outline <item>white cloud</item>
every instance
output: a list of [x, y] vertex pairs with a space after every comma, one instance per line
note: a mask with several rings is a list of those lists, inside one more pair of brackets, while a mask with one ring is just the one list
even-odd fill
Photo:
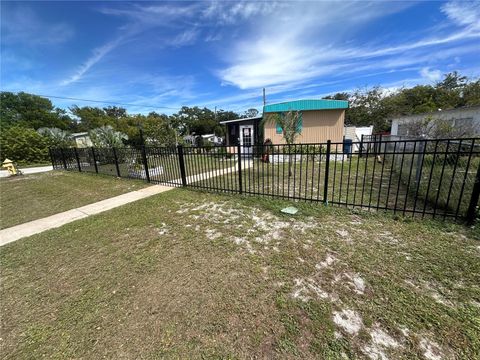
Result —
[[168, 44], [173, 46], [178, 47], [189, 45], [194, 43], [197, 38], [200, 32], [196, 29], [189, 29], [183, 32], [182, 32], [175, 36], [170, 40], [168, 40]]
[[[356, 73], [377, 68], [384, 69], [390, 66], [391, 71], [402, 66], [422, 65], [441, 55], [428, 49], [443, 47], [442, 51], [449, 52], [448, 47], [458, 42], [473, 39], [480, 38], [480, 32], [476, 31], [478, 22], [476, 13], [477, 5], [447, 4], [443, 9], [450, 20], [455, 20], [461, 29], [446, 31], [435, 36], [427, 36], [422, 39], [388, 46], [376, 45], [369, 43], [349, 45], [348, 40], [364, 25], [370, 25], [374, 19], [404, 10], [406, 5], [397, 3], [334, 3], [302, 3], [290, 3], [290, 8], [281, 10], [261, 19], [253, 32], [234, 45], [232, 51], [225, 56], [227, 66], [217, 72], [223, 83], [235, 86], [241, 89], [249, 89], [298, 82], [307, 82], [322, 76], [334, 77], [341, 73]], [[429, 72], [431, 78], [438, 76], [437, 72]], [[458, 20], [463, 13], [466, 19]]]
[[[389, 13], [397, 9], [403, 9], [403, 5], [375, 6], [367, 5], [359, 9], [358, 4], [344, 3], [336, 3], [335, 7], [330, 3], [289, 3], [289, 9], [282, 9], [259, 21], [259, 25], [255, 24], [255, 30], [250, 38], [245, 39], [234, 47], [234, 51], [228, 55], [231, 60], [229, 66], [217, 72], [225, 83], [234, 85], [242, 89], [283, 84], [293, 81], [306, 80], [334, 72], [342, 67], [338, 60], [344, 60], [352, 56], [352, 49], [342, 49], [338, 44], [343, 42], [342, 34], [348, 29], [352, 30], [376, 17]], [[338, 21], [339, 18], [349, 19], [349, 22]]]
[[429, 67], [425, 67], [421, 69], [420, 72], [421, 77], [431, 82], [435, 82], [441, 79], [442, 75], [442, 72], [439, 70], [430, 70], [430, 68]]
[[219, 1], [211, 1], [209, 6], [202, 10], [201, 16], [207, 19], [216, 21], [222, 24], [232, 24], [256, 17], [269, 14], [279, 8], [283, 8], [285, 4], [278, 1], [260, 1], [256, 2], [252, 1], [225, 2]]
[[218, 33], [211, 33], [206, 36], [204, 40], [206, 42], [211, 42], [220, 41], [222, 39], [222, 35], [219, 31]]
[[101, 60], [109, 53], [117, 47], [124, 39], [122, 36], [99, 47], [94, 49], [92, 56], [87, 59], [70, 77], [62, 81], [61, 85], [65, 86], [78, 81], [96, 64]]
[[480, 31], [480, 2], [476, 1], [452, 1], [447, 3], [442, 6], [442, 10], [447, 16], [450, 20], [458, 25], [466, 28], [472, 31]]
[[73, 28], [68, 24], [61, 22], [47, 22], [41, 19], [33, 12], [31, 8], [24, 6], [17, 6], [19, 7], [2, 8], [2, 15], [1, 27], [2, 35], [2, 42], [22, 44], [30, 46], [49, 45], [63, 43], [71, 39], [74, 34]]
[[[106, 56], [120, 46], [136, 37], [136, 36], [154, 28], [161, 27], [170, 27], [176, 21], [190, 17], [196, 5], [183, 6], [161, 5], [151, 5], [147, 6], [137, 5], [132, 6], [117, 8], [101, 8], [100, 12], [104, 14], [118, 16], [127, 18], [128, 22], [120, 28], [117, 37], [101, 46], [94, 49], [91, 56], [82, 64], [78, 68], [71, 76], [61, 82], [61, 86], [69, 85], [82, 79], [86, 73]], [[166, 38], [160, 46], [170, 46], [179, 47], [189, 45], [195, 42], [199, 34], [199, 29], [192, 28], [179, 32], [171, 38]], [[178, 27], [175, 24], [174, 28]]]

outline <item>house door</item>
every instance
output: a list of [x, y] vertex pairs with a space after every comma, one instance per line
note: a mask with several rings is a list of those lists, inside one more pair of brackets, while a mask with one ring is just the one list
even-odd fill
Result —
[[254, 142], [254, 132], [253, 134], [254, 129], [253, 125], [242, 125], [239, 127], [240, 133], [240, 144], [242, 153], [246, 155], [251, 155], [252, 153], [252, 146]]

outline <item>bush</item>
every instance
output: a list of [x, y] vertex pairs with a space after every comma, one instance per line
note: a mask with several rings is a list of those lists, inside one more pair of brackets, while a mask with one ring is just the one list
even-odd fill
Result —
[[69, 132], [62, 130], [58, 128], [41, 128], [37, 130], [38, 133], [46, 138], [48, 142], [50, 147], [55, 148], [66, 148], [74, 146], [75, 144], [71, 135]]
[[128, 140], [128, 136], [125, 134], [115, 130], [112, 126], [108, 125], [93, 129], [88, 133], [94, 146], [97, 147], [123, 147], [124, 145], [123, 141]]
[[0, 142], [1, 160], [2, 162], [7, 158], [15, 162], [22, 164], [29, 163], [44, 162], [49, 161], [48, 140], [33, 129], [19, 126], [13, 126], [3, 131], [0, 135]]
[[267, 147], [271, 148], [270, 149], [270, 153], [275, 154], [301, 154], [305, 155], [312, 154], [319, 155], [320, 153], [325, 154], [326, 152], [326, 147], [321, 145], [302, 145], [294, 144], [290, 146], [286, 145], [277, 146], [263, 146], [264, 152], [266, 151]]

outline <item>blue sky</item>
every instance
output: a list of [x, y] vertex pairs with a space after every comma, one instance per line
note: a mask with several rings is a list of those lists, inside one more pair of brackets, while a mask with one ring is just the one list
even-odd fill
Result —
[[[148, 112], [156, 109], [141, 107], [145, 105], [155, 106], [158, 112], [175, 113], [182, 105], [215, 107], [241, 112], [251, 107], [261, 108], [262, 87], [266, 88], [268, 102], [305, 98], [318, 98], [335, 92], [352, 90], [359, 87], [380, 85], [390, 89], [418, 84], [431, 84], [440, 79], [442, 74], [455, 70], [471, 77], [480, 77], [480, 2], [277, 2], [216, 2], [89, 2], [5, 2], [1, 2], [1, 89], [133, 104], [127, 107], [130, 112]], [[79, 105], [96, 105], [77, 101], [51, 99], [57, 106], [67, 107], [75, 103]]]

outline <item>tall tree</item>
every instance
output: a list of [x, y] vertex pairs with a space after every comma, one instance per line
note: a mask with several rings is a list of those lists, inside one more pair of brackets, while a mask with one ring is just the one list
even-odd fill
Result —
[[460, 75], [456, 70], [452, 72], [444, 75], [444, 79], [436, 84], [437, 89], [438, 88], [442, 88], [448, 90], [452, 90], [460, 88], [465, 86], [468, 82], [468, 78], [465, 76]]
[[171, 125], [170, 119], [167, 115], [151, 112], [145, 119], [143, 126], [145, 141], [148, 144], [158, 146], [173, 146], [177, 145], [178, 141], [177, 134], [175, 130]]
[[463, 90], [462, 94], [461, 94], [463, 99], [465, 107], [466, 106], [475, 106], [480, 105], [480, 80], [477, 80], [477, 81], [467, 84]]
[[63, 129], [69, 129], [72, 125], [72, 120], [64, 111], [53, 106], [49, 99], [39, 96], [22, 92], [17, 93], [7, 92], [0, 92], [0, 111], [1, 125], [2, 129], [10, 126], [17, 125], [37, 129], [43, 127], [55, 127]]
[[114, 106], [107, 106], [109, 107], [104, 107], [103, 109], [107, 116], [108, 116], [114, 119], [119, 119], [127, 116], [127, 112], [125, 108]]
[[71, 113], [79, 119], [79, 123], [78, 128], [82, 131], [87, 131], [96, 128], [109, 125], [112, 126], [117, 126], [117, 121], [113, 118], [107, 115], [104, 109], [89, 106], [79, 107], [77, 105], [73, 105], [70, 109]]
[[357, 90], [352, 93], [339, 93], [324, 97], [328, 99], [349, 100], [350, 107], [346, 112], [346, 123], [358, 126], [374, 125], [374, 131], [390, 130], [390, 120], [397, 116], [428, 113], [436, 111], [440, 109], [444, 110], [467, 106], [480, 105], [480, 80], [473, 81], [455, 71], [444, 75], [443, 79], [434, 86], [428, 85], [419, 85], [409, 88], [402, 88], [395, 91], [386, 91], [378, 86], [369, 89]]
[[324, 98], [324, 99], [341, 100], [350, 100], [350, 94], [346, 92], [341, 92], [333, 95], [329, 95], [325, 97]]
[[259, 113], [259, 111], [258, 110], [254, 108], [251, 108], [244, 112], [245, 117], [249, 118], [254, 117], [256, 117]]

